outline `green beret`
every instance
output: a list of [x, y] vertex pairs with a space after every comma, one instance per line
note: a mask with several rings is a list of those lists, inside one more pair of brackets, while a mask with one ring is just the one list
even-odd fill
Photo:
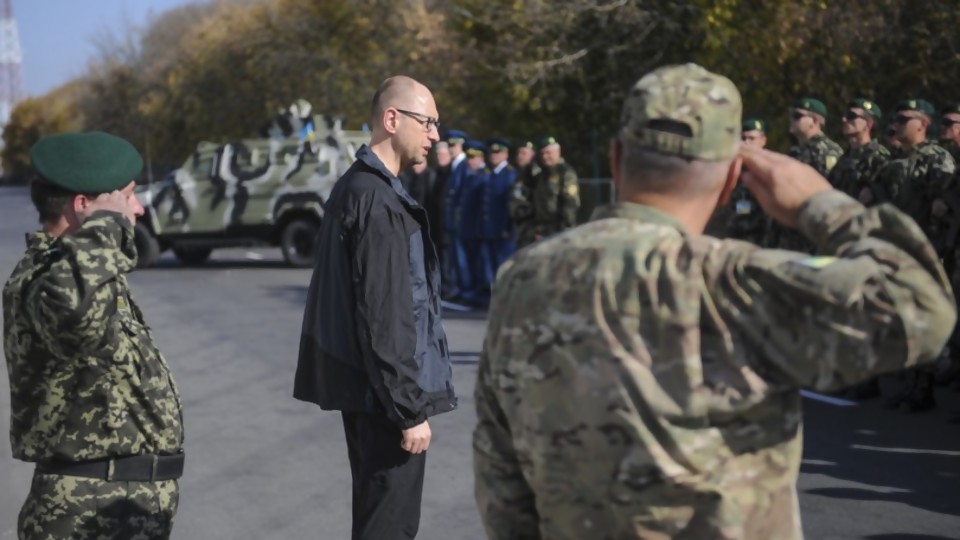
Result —
[[742, 121], [742, 132], [755, 131], [766, 132], [766, 123], [764, 120], [756, 118], [750, 118]]
[[535, 149], [536, 148], [535, 144], [531, 141], [525, 141], [524, 143], [519, 146], [519, 147], [523, 147], [531, 149]]
[[909, 99], [901, 102], [896, 106], [896, 111], [917, 111], [931, 117], [935, 115], [935, 107], [928, 101], [921, 99]]
[[869, 100], [861, 98], [857, 98], [850, 101], [847, 105], [848, 108], [861, 108], [876, 120], [881, 120], [882, 114], [880, 107], [875, 103]]
[[548, 146], [555, 145], [559, 145], [559, 141], [552, 136], [546, 136], [539, 141], [537, 148], [540, 150]]
[[828, 115], [826, 106], [822, 101], [812, 98], [801, 98], [793, 104], [793, 109], [803, 109], [819, 115], [826, 119]]
[[950, 114], [948, 113], [960, 114], [960, 102], [955, 102], [943, 107], [940, 112], [941, 115]]
[[143, 167], [143, 159], [136, 149], [124, 139], [102, 132], [66, 133], [42, 137], [31, 149], [30, 156], [33, 167], [43, 180], [75, 193], [94, 194], [107, 193], [124, 188], [139, 175]]

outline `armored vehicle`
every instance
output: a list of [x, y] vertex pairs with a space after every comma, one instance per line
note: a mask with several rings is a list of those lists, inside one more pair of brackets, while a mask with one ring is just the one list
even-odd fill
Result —
[[315, 263], [314, 240], [324, 213], [323, 207], [334, 184], [350, 165], [359, 146], [369, 141], [369, 134], [361, 131], [344, 131], [338, 121], [331, 121], [314, 115], [309, 135], [288, 130], [265, 137], [224, 143], [201, 142], [183, 165], [158, 182], [140, 187], [138, 196], [146, 212], [135, 225], [139, 267], [154, 266], [163, 251], [170, 249], [183, 264], [202, 265], [216, 248], [264, 245], [280, 246], [285, 262], [294, 267], [309, 267]]

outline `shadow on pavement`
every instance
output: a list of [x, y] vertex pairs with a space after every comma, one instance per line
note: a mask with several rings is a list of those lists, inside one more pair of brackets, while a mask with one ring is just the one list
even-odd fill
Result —
[[[937, 513], [960, 516], [960, 497], [956, 488], [960, 483], [960, 428], [946, 423], [938, 416], [920, 416], [885, 410], [873, 402], [850, 408], [838, 408], [805, 400], [805, 418], [819, 418], [820, 422], [808, 422], [804, 431], [805, 440], [802, 473], [819, 474], [860, 484], [864, 487], [838, 487], [807, 489], [808, 494], [847, 500], [898, 502]], [[893, 534], [868, 537], [879, 539], [941, 539], [934, 536]]]

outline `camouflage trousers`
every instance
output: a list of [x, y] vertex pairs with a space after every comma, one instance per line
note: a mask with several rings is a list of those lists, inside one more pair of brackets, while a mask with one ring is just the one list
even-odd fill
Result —
[[154, 482], [108, 482], [94, 479], [35, 473], [29, 495], [19, 515], [18, 532], [20, 540], [167, 540], [170, 535], [179, 500], [177, 480]]

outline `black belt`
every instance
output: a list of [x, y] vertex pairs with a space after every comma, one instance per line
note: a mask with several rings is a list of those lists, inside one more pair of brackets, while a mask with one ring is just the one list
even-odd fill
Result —
[[127, 481], [150, 482], [170, 480], [180, 478], [183, 473], [185, 456], [182, 449], [175, 455], [156, 455], [150, 454], [80, 462], [41, 462], [36, 464], [36, 472], [43, 474], [51, 474], [91, 478], [109, 481]]

